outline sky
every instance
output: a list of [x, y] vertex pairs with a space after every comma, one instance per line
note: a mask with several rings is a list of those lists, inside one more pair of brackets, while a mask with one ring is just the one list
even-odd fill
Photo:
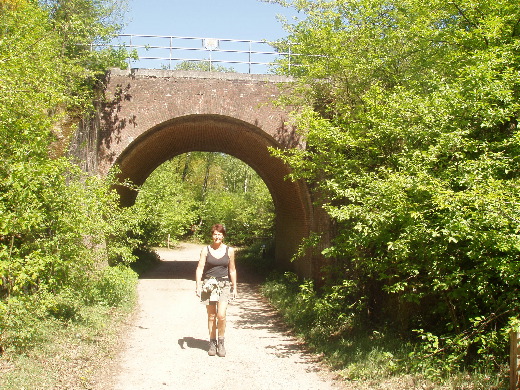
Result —
[[128, 0], [127, 26], [122, 30], [126, 33], [135, 34], [184, 36], [191, 37], [222, 38], [257, 40], [274, 40], [287, 35], [276, 17], [277, 14], [284, 14], [290, 17], [296, 14], [294, 10], [283, 7], [277, 4], [262, 2], [258, 0]]
[[[260, 41], [264, 40], [272, 41], [285, 37], [286, 33], [277, 17], [278, 13], [292, 20], [297, 14], [294, 9], [285, 8], [277, 4], [264, 2], [257, 0], [128, 0], [128, 10], [125, 16], [125, 26], [122, 31], [125, 34], [169, 36]], [[171, 43], [163, 39], [159, 40], [154, 38], [133, 38], [133, 44], [141, 44], [151, 46], [168, 46], [198, 48], [213, 44], [215, 40], [182, 40]], [[175, 51], [173, 57], [200, 58], [207, 58], [207, 54], [192, 50], [187, 52]], [[219, 49], [244, 50], [245, 46], [229, 42], [219, 42]], [[148, 50], [141, 56], [164, 57], [170, 56], [170, 50], [166, 55], [164, 50]], [[223, 60], [238, 61], [244, 60], [236, 56], [229, 55]], [[256, 51], [265, 51], [264, 45], [252, 47]], [[263, 55], [263, 59], [257, 58], [251, 60], [260, 62], [270, 61]], [[141, 67], [158, 67], [148, 62]], [[233, 65], [235, 69], [240, 65]], [[215, 53], [211, 53], [215, 59]]]

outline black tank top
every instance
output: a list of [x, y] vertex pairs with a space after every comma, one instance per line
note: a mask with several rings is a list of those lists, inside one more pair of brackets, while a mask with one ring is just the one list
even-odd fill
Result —
[[217, 258], [212, 255], [210, 251], [209, 245], [207, 251], [206, 261], [203, 274], [205, 278], [213, 277], [218, 278], [227, 278], [229, 273], [228, 267], [230, 258], [228, 252], [229, 247], [227, 245], [225, 253], [221, 258]]

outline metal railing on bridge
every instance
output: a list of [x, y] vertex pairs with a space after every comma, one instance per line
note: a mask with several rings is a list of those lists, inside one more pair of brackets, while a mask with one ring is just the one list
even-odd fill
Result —
[[133, 68], [170, 69], [190, 69], [230, 71], [242, 73], [251, 73], [262, 74], [273, 73], [278, 60], [285, 58], [290, 65], [292, 55], [291, 51], [281, 53], [270, 42], [264, 41], [228, 39], [193, 37], [121, 34], [111, 43], [111, 47], [125, 47], [135, 58], [128, 58], [129, 66]]

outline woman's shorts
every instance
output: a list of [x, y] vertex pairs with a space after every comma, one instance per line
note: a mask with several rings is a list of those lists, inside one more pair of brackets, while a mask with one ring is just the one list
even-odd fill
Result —
[[[228, 302], [231, 295], [231, 285], [230, 281], [226, 280], [221, 280], [223, 281], [218, 281], [218, 285], [220, 289], [220, 293], [217, 300], [214, 295], [212, 297], [210, 292], [202, 291], [201, 296], [201, 303], [207, 305], [213, 304], [217, 304], [217, 302]], [[207, 281], [203, 280], [203, 285]]]

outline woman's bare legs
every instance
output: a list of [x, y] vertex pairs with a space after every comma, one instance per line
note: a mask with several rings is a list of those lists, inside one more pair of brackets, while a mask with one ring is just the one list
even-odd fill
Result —
[[228, 303], [226, 302], [218, 302], [218, 305], [211, 304], [206, 306], [207, 310], [208, 318], [208, 328], [210, 339], [217, 339], [217, 329], [218, 331], [218, 337], [223, 339], [225, 335], [226, 325], [226, 314]]
[[218, 303], [217, 310], [217, 318], [218, 336], [218, 340], [217, 355], [221, 357], [226, 356], [226, 352], [224, 344], [224, 339], [226, 327], [226, 313], [228, 302], [224, 301]]
[[217, 325], [217, 313], [216, 315], [217, 310], [216, 305], [212, 304], [206, 305], [208, 317], [208, 328], [210, 339], [209, 343], [208, 356], [212, 356], [216, 355], [217, 351], [217, 341], [216, 337]]
[[224, 338], [225, 334], [226, 326], [226, 314], [228, 303], [227, 301], [223, 302], [218, 302], [217, 311], [217, 319], [218, 337], [220, 338]]
[[216, 339], [217, 325], [217, 309], [216, 305], [212, 304], [206, 305], [208, 317], [208, 327], [209, 335], [210, 339]]
[[215, 355], [215, 350], [216, 344], [217, 343], [213, 344], [217, 337], [217, 329], [218, 331], [218, 349], [217, 354], [223, 358], [226, 354], [224, 343], [224, 339], [226, 327], [226, 313], [228, 304], [226, 300], [225, 302], [220, 302], [216, 305], [212, 304], [206, 306], [207, 310], [208, 318], [208, 328], [210, 340], [210, 350], [207, 352], [211, 355]]

